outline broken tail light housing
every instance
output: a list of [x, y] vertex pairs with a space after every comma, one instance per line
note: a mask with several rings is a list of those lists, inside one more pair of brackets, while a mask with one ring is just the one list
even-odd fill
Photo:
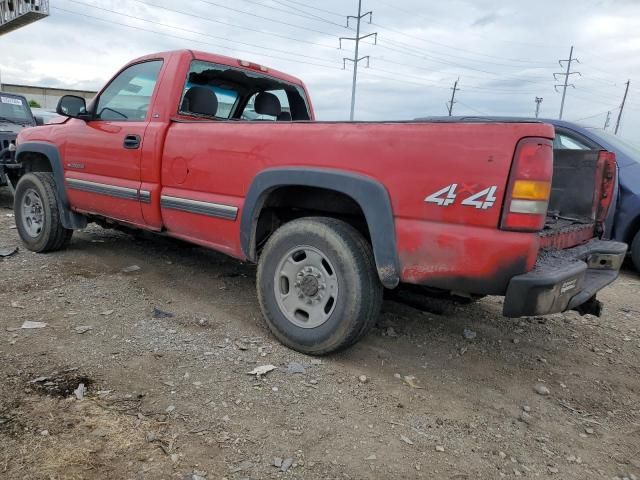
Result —
[[553, 171], [553, 142], [547, 138], [523, 138], [517, 145], [507, 188], [501, 221], [500, 228], [504, 230], [526, 232], [538, 232], [544, 228], [551, 190], [551, 186]]

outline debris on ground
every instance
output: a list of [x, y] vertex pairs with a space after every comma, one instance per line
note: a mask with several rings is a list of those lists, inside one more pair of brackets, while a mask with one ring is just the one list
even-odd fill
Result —
[[22, 324], [21, 328], [24, 329], [36, 329], [45, 328], [48, 324], [49, 323], [42, 322], [30, 321], [26, 321]]
[[360, 382], [364, 384], [369, 382], [369, 378], [368, 377], [364, 375], [360, 375], [358, 378]]
[[445, 450], [444, 446], [438, 445], [435, 447], [435, 451], [440, 452], [444, 452]]
[[132, 273], [141, 270], [141, 266], [140, 268], [139, 266], [134, 264], [134, 265], [129, 266], [122, 269], [122, 273]]
[[416, 380], [417, 380], [415, 376], [404, 376], [403, 379], [406, 384], [412, 388], [417, 389], [421, 389], [424, 388], [418, 385], [417, 386]]
[[277, 367], [273, 365], [263, 365], [257, 367], [251, 371], [246, 373], [249, 375], [254, 375], [258, 378], [276, 369], [277, 369]]
[[155, 306], [153, 310], [153, 314], [152, 314], [154, 319], [159, 319], [174, 318], [175, 314], [170, 312], [164, 311], [156, 307]]
[[410, 445], [414, 445], [414, 442], [407, 437], [403, 435], [400, 436], [400, 437], [403, 442]]
[[93, 329], [93, 326], [78, 326], [74, 329], [77, 334], [83, 334]]
[[476, 338], [477, 337], [477, 333], [474, 331], [470, 329], [466, 329], [466, 327], [463, 331], [463, 337], [467, 340], [472, 340]]
[[114, 313], [114, 310], [112, 309], [108, 310], [106, 310], [100, 313], [100, 315], [104, 316], [108, 316]]
[[76, 390], [73, 392], [78, 400], [82, 400], [84, 397], [86, 393], [86, 388], [84, 384], [80, 383]]
[[288, 458], [284, 460], [283, 460], [280, 470], [284, 473], [286, 473], [291, 467], [293, 463], [293, 459], [292, 458]]

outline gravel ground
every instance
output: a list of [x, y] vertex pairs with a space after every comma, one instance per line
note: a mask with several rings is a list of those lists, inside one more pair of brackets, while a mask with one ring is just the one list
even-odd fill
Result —
[[[0, 478], [13, 479], [356, 479], [462, 479], [526, 477], [640, 479], [640, 278], [629, 270], [600, 295], [606, 306], [602, 319], [570, 313], [543, 318], [512, 320], [501, 317], [501, 299], [493, 296], [465, 306], [435, 300], [385, 301], [379, 324], [367, 338], [346, 352], [316, 360], [279, 345], [263, 324], [255, 294], [255, 267], [165, 238], [139, 238], [93, 226], [75, 235], [69, 250], [40, 256], [23, 249], [0, 261]], [[0, 190], [0, 248], [20, 246], [6, 190]], [[247, 373], [263, 364], [278, 367], [261, 377]], [[25, 321], [46, 323], [43, 328], [21, 329]]]

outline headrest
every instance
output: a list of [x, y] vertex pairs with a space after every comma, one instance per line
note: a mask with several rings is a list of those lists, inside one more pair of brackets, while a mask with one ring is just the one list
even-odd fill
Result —
[[181, 108], [181, 111], [210, 116], [215, 116], [218, 108], [218, 101], [214, 92], [208, 88], [201, 86], [194, 86], [189, 88], [184, 97]]
[[254, 106], [255, 112], [261, 115], [268, 115], [276, 117], [281, 114], [281, 105], [279, 100], [277, 96], [271, 93], [267, 92], [263, 92], [258, 94], [255, 100], [255, 104]]

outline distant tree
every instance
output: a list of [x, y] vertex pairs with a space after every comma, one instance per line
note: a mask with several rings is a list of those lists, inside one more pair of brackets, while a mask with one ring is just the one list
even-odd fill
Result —
[[29, 106], [33, 108], [41, 108], [41, 105], [36, 101], [32, 99], [28, 101]]

